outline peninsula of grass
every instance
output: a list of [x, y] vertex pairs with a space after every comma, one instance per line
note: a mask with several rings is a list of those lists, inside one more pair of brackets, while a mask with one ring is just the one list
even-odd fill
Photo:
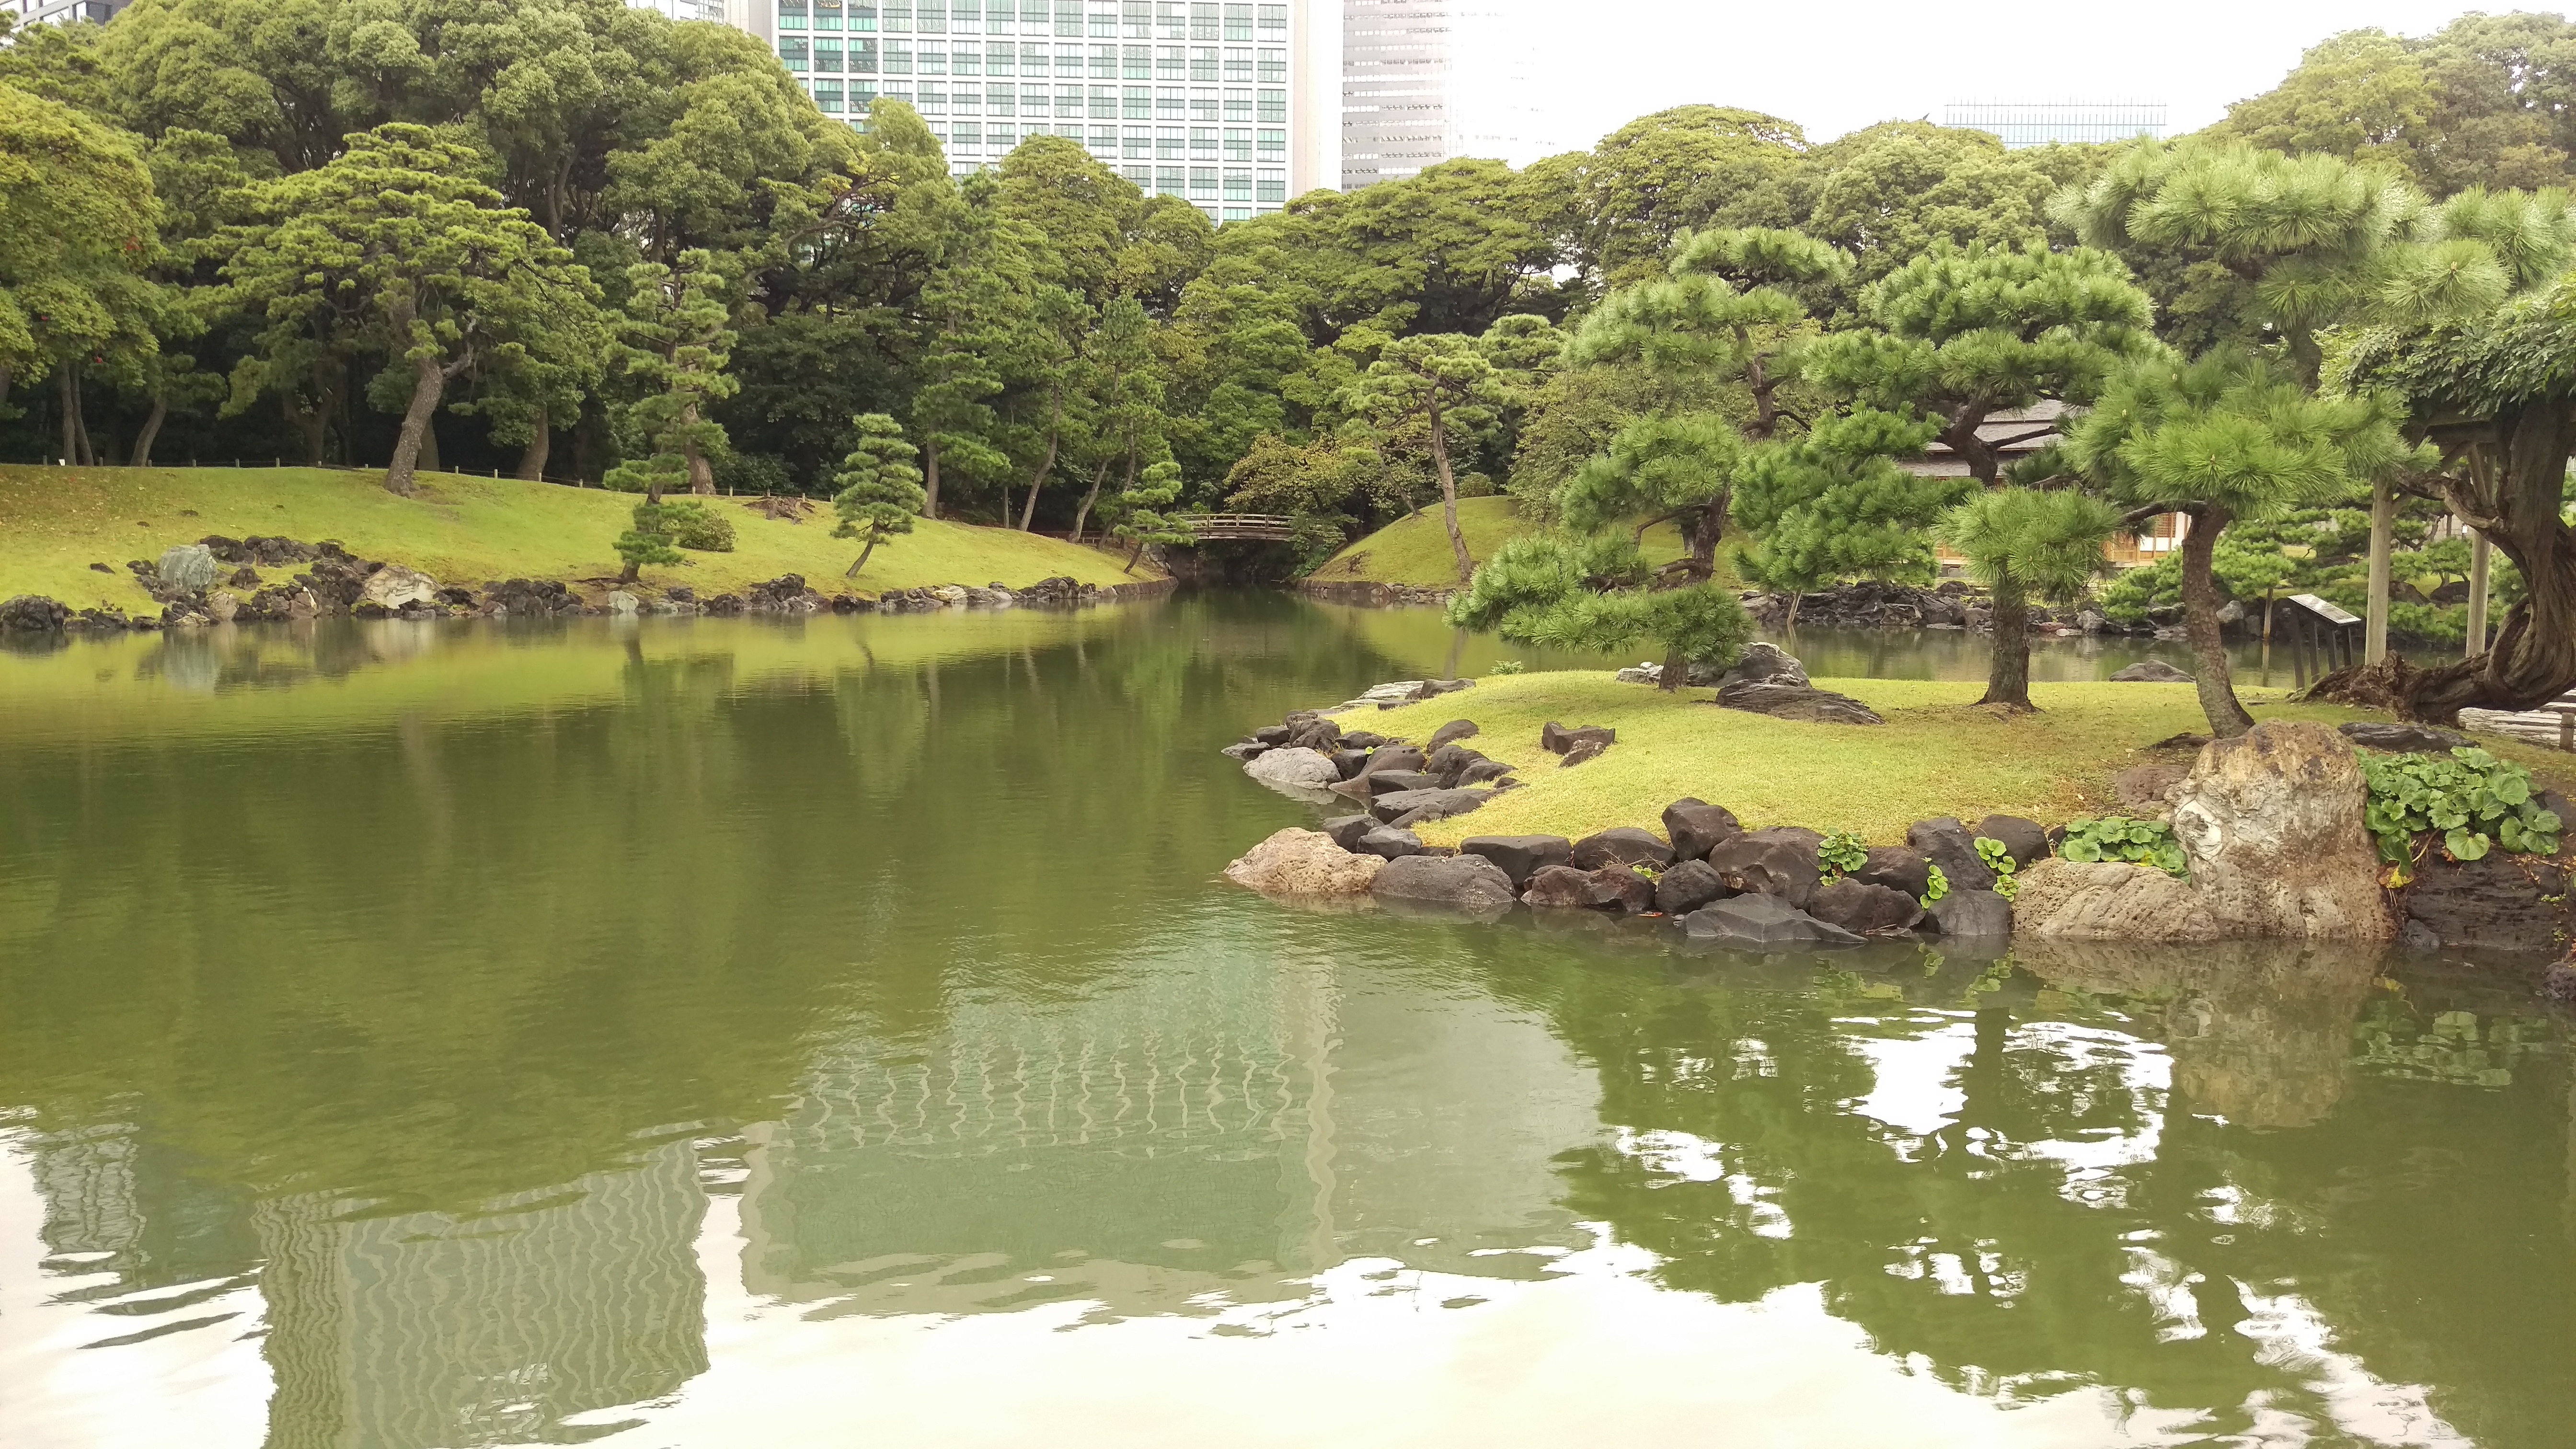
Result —
[[[1309, 582], [1324, 584], [1370, 583], [1429, 589], [1455, 588], [1458, 584], [1455, 561], [1441, 509], [1435, 504], [1398, 520], [1345, 547], [1307, 576]], [[1541, 526], [1519, 514], [1517, 500], [1504, 495], [1459, 500], [1459, 526], [1473, 560], [1482, 563], [1509, 538]], [[1660, 564], [1683, 555], [1683, 544], [1676, 526], [1665, 522], [1647, 530], [1642, 549], [1649, 563]]]
[[[2163, 739], [2207, 729], [2192, 686], [2185, 684], [2075, 683], [2032, 685], [2039, 713], [2016, 715], [1977, 704], [1981, 683], [1820, 678], [1815, 684], [1863, 700], [1887, 720], [1877, 727], [1792, 722], [1715, 706], [1707, 689], [1670, 694], [1590, 672], [1488, 677], [1472, 690], [1393, 710], [1342, 716], [1343, 726], [1423, 741], [1450, 719], [1473, 719], [1481, 731], [1466, 744], [1514, 767], [1525, 788], [1505, 792], [1472, 814], [1418, 827], [1426, 844], [1453, 844], [1469, 835], [1548, 834], [1574, 838], [1617, 825], [1658, 828], [1663, 807], [1687, 795], [1730, 808], [1750, 828], [1789, 825], [1856, 832], [1871, 844], [1898, 844], [1913, 821], [1947, 815], [1972, 822], [1993, 812], [2051, 823], [2122, 812], [2111, 781], [2125, 767], [2159, 760], [2189, 763], [2190, 753], [2146, 750]], [[1542, 725], [1614, 727], [1619, 740], [1599, 758], [1568, 769], [1538, 747]], [[2339, 706], [2288, 703], [2280, 691], [2241, 690], [2257, 720], [2293, 719], [2335, 724], [2377, 716]], [[2563, 790], [2576, 785], [2576, 758], [2498, 737], [2479, 742]]]
[[[639, 498], [602, 490], [442, 473], [420, 475], [420, 495], [404, 499], [383, 490], [380, 473], [303, 468], [72, 468], [0, 465], [0, 598], [40, 593], [76, 609], [107, 604], [137, 612], [157, 609], [124, 565], [209, 536], [284, 536], [307, 542], [335, 539], [359, 557], [388, 560], [468, 588], [507, 578], [557, 579], [601, 593], [622, 566], [611, 548]], [[1143, 564], [1131, 575], [1108, 553], [1014, 530], [921, 520], [914, 531], [877, 550], [858, 579], [842, 578], [859, 546], [831, 536], [833, 514], [821, 504], [802, 522], [777, 521], [720, 497], [713, 503], [735, 526], [738, 547], [730, 553], [689, 553], [687, 565], [646, 569], [640, 593], [686, 584], [704, 598], [793, 572], [821, 591], [875, 595], [889, 590], [943, 584], [1024, 586], [1057, 575], [1105, 587], [1160, 577]], [[263, 569], [263, 583], [283, 582], [301, 566]]]

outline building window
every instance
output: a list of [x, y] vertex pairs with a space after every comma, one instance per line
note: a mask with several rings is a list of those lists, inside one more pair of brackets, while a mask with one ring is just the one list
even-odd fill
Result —
[[944, 150], [949, 141], [949, 129], [944, 121], [929, 121], [927, 126], [934, 138], [940, 142]]
[[1153, 5], [1150, 0], [1122, 0], [1122, 34], [1124, 38], [1134, 40], [1146, 40], [1151, 38]]
[[1185, 193], [1185, 173], [1182, 168], [1171, 166], [1158, 166], [1155, 171], [1155, 192], [1159, 195], [1180, 197]]
[[1054, 115], [1059, 119], [1080, 119], [1085, 115], [1083, 87], [1078, 86], [1058, 86]]
[[1214, 128], [1193, 128], [1190, 132], [1191, 160], [1213, 161], [1219, 159], [1219, 134]]
[[1050, 91], [1047, 86], [1023, 84], [1020, 88], [1021, 114], [1030, 117], [1044, 117], [1050, 114]]
[[881, 28], [887, 32], [909, 33], [912, 28], [912, 0], [880, 0]]
[[1149, 87], [1129, 86], [1122, 89], [1121, 119], [1131, 121], [1148, 121], [1152, 119], [1152, 93]]
[[1250, 207], [1225, 207], [1221, 215], [1221, 223], [1226, 223], [1250, 220], [1253, 213]]
[[1007, 152], [1015, 147], [1018, 134], [1016, 126], [1004, 124], [988, 124], [986, 128], [986, 145], [996, 152]]
[[1253, 174], [1250, 170], [1229, 169], [1224, 172], [1224, 199], [1230, 201], [1249, 202], [1253, 200]]
[[962, 148], [980, 149], [982, 145], [982, 129], [979, 122], [965, 121], [953, 122], [955, 144]]
[[1186, 92], [1176, 88], [1162, 88], [1157, 90], [1156, 119], [1164, 121], [1182, 121], [1187, 117]]
[[814, 43], [814, 71], [823, 74], [839, 74], [842, 70], [842, 41], [837, 37], [818, 37]]
[[947, 29], [946, 0], [916, 0], [916, 17], [915, 28], [918, 33], [935, 34], [945, 34]]
[[1119, 94], [1116, 88], [1105, 86], [1094, 86], [1089, 88], [1088, 118], [1095, 120], [1116, 120], [1119, 116]]
[[1060, 0], [1055, 9], [1053, 34], [1062, 39], [1083, 36], [1083, 17], [1080, 5], [1070, 0]]
[[1055, 134], [1062, 138], [1070, 140], [1081, 146], [1085, 141], [1086, 135], [1084, 127], [1079, 124], [1061, 125], [1055, 128]]
[[945, 115], [947, 111], [947, 93], [944, 83], [922, 82], [918, 89], [917, 109], [926, 115]]
[[1119, 58], [1117, 46], [1099, 45], [1091, 48], [1088, 72], [1090, 78], [1098, 80], [1114, 80], [1119, 78]]
[[1016, 51], [1009, 42], [988, 42], [984, 59], [986, 74], [994, 76], [1012, 76], [1015, 72]]
[[1149, 166], [1128, 166], [1121, 169], [1123, 177], [1143, 192], [1151, 194], [1153, 187], [1153, 168]]
[[1150, 46], [1128, 45], [1121, 50], [1121, 78], [1129, 80], [1152, 80], [1152, 50]]
[[1023, 43], [1020, 47], [1020, 73], [1026, 77], [1044, 77], [1050, 73], [1049, 51], [1047, 45]]
[[951, 72], [958, 75], [977, 75], [981, 73], [982, 55], [981, 48], [969, 43], [956, 45], [951, 52]]
[[[1225, 120], [1233, 123], [1250, 124], [1254, 119], [1252, 93], [1248, 90], [1228, 90], [1225, 94]], [[1284, 121], [1284, 101], [1282, 113], [1275, 117], [1263, 117], [1267, 120]]]
[[853, 74], [875, 75], [879, 69], [878, 42], [872, 38], [854, 38], [847, 42], [847, 70]]
[[1088, 15], [1088, 35], [1094, 38], [1117, 38], [1120, 14], [1113, 8], [1094, 8]]
[[1249, 164], [1253, 159], [1252, 132], [1248, 129], [1230, 129], [1224, 132], [1224, 160]]
[[1264, 48], [1259, 53], [1259, 63], [1258, 80], [1264, 83], [1278, 84], [1287, 81], [1287, 52], [1282, 49]]
[[1283, 203], [1286, 199], [1286, 180], [1284, 171], [1266, 170], [1259, 173], [1257, 180], [1256, 200], [1265, 203]]
[[1055, 65], [1054, 72], [1059, 78], [1080, 77], [1085, 74], [1085, 59], [1082, 47], [1073, 45], [1056, 45], [1055, 50]]
[[1262, 38], [1266, 40], [1284, 39], [1288, 24], [1288, 6], [1283, 3], [1264, 3], [1259, 5], [1259, 25], [1264, 34]]
[[982, 32], [981, 0], [950, 0], [950, 21], [952, 34], [977, 34]]
[[1191, 81], [1214, 83], [1220, 79], [1221, 51], [1215, 47], [1200, 47], [1190, 50], [1190, 76]]
[[1224, 8], [1224, 40], [1249, 42], [1254, 39], [1254, 5], [1246, 3], [1227, 3]]
[[1166, 126], [1156, 128], [1156, 159], [1164, 161], [1180, 161], [1186, 159], [1186, 133], [1183, 128]]
[[1200, 89], [1194, 88], [1191, 93], [1191, 120], [1213, 122], [1220, 119], [1218, 102], [1219, 92], [1213, 89]]
[[1265, 129], [1258, 132], [1259, 160], [1274, 164], [1285, 163], [1285, 130]]
[[[1287, 92], [1282, 89], [1264, 89], [1259, 92], [1259, 106], [1258, 119], [1265, 124], [1285, 124], [1287, 120]], [[1230, 93], [1228, 110], [1232, 111], [1234, 93]]]
[[1253, 52], [1248, 48], [1229, 48], [1224, 53], [1224, 78], [1228, 83], [1249, 85], [1253, 81], [1252, 58]]
[[844, 98], [843, 83], [838, 80], [819, 80], [814, 83], [814, 95], [818, 108], [828, 115], [838, 115], [844, 113]]
[[1185, 47], [1167, 46], [1159, 48], [1157, 56], [1157, 78], [1166, 81], [1185, 81], [1187, 77], [1187, 52]]
[[840, 31], [843, 27], [843, 9], [838, 0], [819, 0], [813, 7], [812, 29], [823, 31]]
[[1193, 167], [1189, 170], [1189, 194], [1193, 199], [1216, 200], [1220, 173], [1216, 167]]
[[882, 88], [880, 95], [882, 99], [900, 102], [910, 106], [913, 99], [912, 86], [908, 83], [887, 82]]
[[1008, 85], [992, 86], [986, 105], [987, 114], [994, 116], [1008, 117], [1016, 114], [1016, 100], [1014, 88]]
[[981, 114], [983, 96], [981, 86], [969, 83], [959, 83], [952, 88], [952, 104], [954, 112], [963, 115]]
[[781, 30], [803, 30], [808, 28], [808, 12], [803, 0], [795, 0], [792, 4], [782, 0], [778, 12], [778, 25]]
[[804, 72], [811, 69], [810, 42], [805, 36], [782, 36], [778, 42], [778, 49], [781, 60], [792, 71]]
[[1116, 158], [1119, 148], [1119, 131], [1114, 127], [1092, 127], [1089, 139], [1089, 150], [1104, 160]]
[[912, 42], [907, 40], [889, 40], [884, 43], [884, 70], [886, 74], [907, 75], [914, 73]]
[[917, 54], [917, 73], [928, 75], [943, 75], [947, 73], [947, 53], [945, 45], [937, 42], [920, 42]]
[[1158, 0], [1156, 7], [1157, 39], [1169, 41], [1184, 41], [1188, 36], [1187, 5], [1169, 0]]
[[849, 104], [853, 114], [863, 114], [878, 95], [878, 88], [874, 83], [852, 82], [848, 85]]
[[[847, 28], [852, 31], [863, 32], [875, 32], [878, 28], [878, 6], [875, 0], [852, 0], [844, 6]], [[859, 108], [853, 103], [854, 112]]]
[[1137, 127], [1131, 126], [1123, 129], [1121, 137], [1121, 157], [1126, 160], [1150, 160], [1152, 155], [1153, 133], [1150, 127]]
[[1190, 39], [1200, 41], [1216, 41], [1221, 38], [1220, 5], [1202, 0], [1194, 0], [1190, 7], [1191, 13]]

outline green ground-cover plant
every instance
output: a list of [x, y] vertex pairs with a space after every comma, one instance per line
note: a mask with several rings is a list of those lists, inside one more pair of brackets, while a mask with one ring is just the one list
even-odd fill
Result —
[[1919, 904], [1928, 910], [1933, 904], [1945, 898], [1949, 891], [1949, 883], [1946, 875], [1936, 863], [1928, 866], [1928, 880], [1927, 889], [1919, 899]]
[[1821, 862], [1838, 873], [1846, 874], [1859, 869], [1867, 863], [1867, 846], [1859, 835], [1847, 831], [1827, 834], [1819, 844], [1818, 853]]
[[2168, 825], [2118, 815], [2070, 822], [2058, 853], [2069, 861], [2088, 862], [2108, 861], [2150, 865], [2180, 879], [2187, 878], [2188, 864], [2180, 845]]
[[2447, 756], [2419, 754], [2361, 756], [2370, 791], [2364, 817], [2383, 858], [2396, 868], [2401, 884], [2436, 836], [2448, 857], [2462, 862], [2483, 858], [2499, 845], [2509, 853], [2556, 854], [2564, 822], [2539, 802], [2528, 770], [2475, 748], [2456, 748]]
[[2018, 866], [2007, 845], [1997, 840], [1981, 836], [1975, 838], [1973, 844], [1979, 858], [1996, 876], [1994, 891], [2008, 901], [2017, 896], [2018, 884], [2016, 876]]

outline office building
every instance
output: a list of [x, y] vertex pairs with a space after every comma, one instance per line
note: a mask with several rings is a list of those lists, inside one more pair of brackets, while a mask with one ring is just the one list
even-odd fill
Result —
[[1944, 105], [1942, 125], [1950, 128], [1982, 130], [1998, 136], [2007, 148], [2015, 149], [2057, 143], [2099, 143], [2142, 137], [2160, 138], [2165, 134], [2167, 107], [2161, 103], [2016, 103], [1970, 102]]
[[1341, 7], [1341, 190], [1352, 190], [1383, 180], [1409, 177], [1450, 158], [1481, 157], [1525, 166], [1545, 152], [1533, 98], [1542, 94], [1531, 40], [1542, 32], [1535, 20], [1507, 9], [1513, 0], [1343, 0]]
[[128, 6], [132, 0], [0, 0], [0, 13], [10, 16], [20, 27], [33, 24], [85, 21], [103, 24]]

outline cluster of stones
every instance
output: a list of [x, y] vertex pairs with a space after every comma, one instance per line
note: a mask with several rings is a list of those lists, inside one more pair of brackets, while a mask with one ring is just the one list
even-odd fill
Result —
[[[1819, 833], [1795, 826], [1747, 830], [1729, 809], [1686, 798], [1665, 808], [1660, 832], [1624, 826], [1585, 836], [1470, 836], [1453, 848], [1425, 845], [1401, 818], [1377, 809], [1275, 834], [1227, 869], [1228, 878], [1270, 895], [1365, 896], [1395, 907], [1444, 909], [1492, 919], [1518, 908], [1662, 919], [1689, 942], [1745, 949], [1800, 949], [1911, 934], [2173, 944], [2268, 938], [2522, 952], [2563, 951], [2576, 928], [2568, 862], [2494, 853], [2476, 862], [2427, 857], [2409, 886], [2390, 892], [2363, 818], [2368, 789], [2354, 748], [2449, 749], [2459, 737], [2407, 727], [2264, 722], [2240, 739], [2201, 743], [2192, 765], [2163, 774], [2153, 813], [2170, 823], [2189, 867], [2181, 878], [2142, 864], [2071, 861], [2053, 853], [2065, 834], [2019, 817], [1989, 816], [1971, 827], [1950, 816], [1914, 823], [1903, 846], [1872, 847], [1859, 867], [1837, 872], [1821, 858]], [[2006, 901], [1976, 843], [1996, 841], [2013, 863], [2014, 896]], [[1945, 896], [1927, 901], [1934, 866], [1948, 882]], [[2543, 803], [2576, 821], [2576, 807], [2554, 795]]]
[[925, 612], [951, 608], [1007, 609], [1017, 607], [1076, 608], [1113, 600], [1127, 594], [1129, 585], [1106, 588], [1059, 575], [1016, 590], [996, 581], [981, 589], [956, 584], [888, 591], [870, 607], [884, 613]]
[[[1478, 734], [1478, 726], [1464, 719], [1442, 726], [1423, 747], [1367, 730], [1344, 730], [1338, 721], [1324, 712], [1301, 711], [1223, 750], [1258, 781], [1319, 801], [1339, 796], [1363, 807], [1367, 813], [1349, 818], [1368, 824], [1385, 824], [1418, 847], [1409, 827], [1472, 812], [1502, 790], [1518, 787], [1510, 763], [1493, 760], [1464, 742]], [[1418, 689], [1449, 682], [1408, 682]]]
[[[1796, 622], [1815, 626], [1979, 630], [1991, 629], [1991, 613], [1983, 598], [1966, 581], [1950, 580], [1931, 590], [1878, 581], [1865, 581], [1796, 596]], [[2087, 604], [2054, 610], [2034, 603], [2028, 611], [2032, 634], [2048, 636], [2127, 635], [2180, 637], [2179, 611], [2168, 611], [2172, 617], [2133, 627], [2119, 624]], [[1790, 615], [1791, 595], [1747, 591], [1741, 598], [1749, 613], [1768, 628], [1785, 627]]]
[[[1716, 687], [1718, 706], [1801, 722], [1864, 725], [1884, 724], [1883, 718], [1861, 702], [1843, 694], [1814, 687], [1800, 661], [1767, 641], [1748, 643], [1736, 664], [1723, 670], [1710, 665], [1692, 665], [1685, 683], [1695, 687]], [[1624, 683], [1661, 685], [1665, 667], [1650, 661], [1618, 671], [1614, 677]]]

